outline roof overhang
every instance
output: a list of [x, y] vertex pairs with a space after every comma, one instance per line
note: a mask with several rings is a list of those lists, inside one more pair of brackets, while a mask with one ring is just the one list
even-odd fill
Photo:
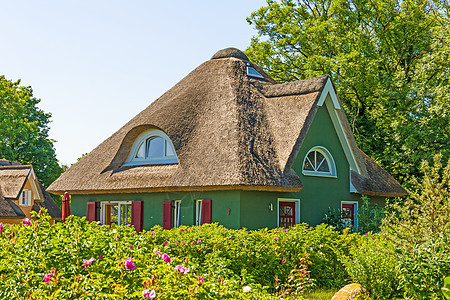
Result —
[[256, 186], [234, 185], [229, 186], [188, 186], [184, 187], [180, 186], [172, 187], [160, 187], [137, 189], [122, 189], [100, 190], [81, 190], [55, 191], [49, 190], [47, 191], [55, 194], [62, 195], [66, 192], [72, 195], [103, 194], [135, 193], [167, 192], [178, 192], [193, 191], [197, 192], [202, 191], [225, 191], [234, 190], [257, 191], [286, 192], [299, 192], [303, 187], [288, 187], [266, 186]]

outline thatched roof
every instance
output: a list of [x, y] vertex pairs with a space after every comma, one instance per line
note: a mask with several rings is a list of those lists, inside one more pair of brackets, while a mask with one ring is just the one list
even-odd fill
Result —
[[11, 201], [6, 199], [0, 194], [0, 218], [10, 218], [21, 217], [25, 217], [25, 215], [21, 209], [15, 203]]
[[5, 198], [14, 199], [18, 199], [23, 188], [29, 175], [31, 171], [31, 166], [27, 165], [19, 165], [16, 164], [12, 165], [0, 165], [0, 192]]
[[[0, 217], [10, 218], [19, 217], [25, 217], [25, 215], [21, 209], [12, 201], [18, 199], [30, 175], [33, 170], [31, 165], [21, 165], [20, 163], [6, 160], [0, 160]], [[40, 207], [46, 207], [53, 218], [61, 218], [61, 211], [54, 201], [42, 185], [38, 181], [37, 183], [43, 196], [43, 202], [35, 201], [32, 209], [38, 211]]]
[[408, 192], [393, 178], [382, 168], [379, 165], [363, 152], [360, 150], [361, 155], [364, 161], [365, 165], [367, 169], [367, 176], [362, 176], [353, 171], [351, 173], [351, 177], [352, 183], [359, 193], [364, 195], [375, 196], [382, 195], [386, 197], [399, 197], [404, 195]]
[[[278, 84], [260, 68], [249, 61], [245, 54], [234, 48], [220, 50], [211, 60], [202, 64], [82, 159], [71, 167], [47, 189], [52, 192], [60, 194], [67, 192], [74, 194], [188, 190], [241, 189], [283, 191], [299, 191], [303, 184], [290, 166], [314, 117], [321, 92], [329, 77], [325, 76], [288, 83]], [[173, 143], [179, 163], [166, 165], [122, 166], [130, 151], [133, 143], [140, 134], [149, 129], [159, 129], [166, 133]], [[247, 69], [250, 65], [264, 78], [247, 77]]]

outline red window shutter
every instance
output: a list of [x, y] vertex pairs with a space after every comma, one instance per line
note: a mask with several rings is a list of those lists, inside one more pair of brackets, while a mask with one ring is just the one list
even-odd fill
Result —
[[138, 233], [142, 231], [143, 227], [143, 201], [132, 201], [131, 206], [131, 223], [134, 227], [136, 231]]
[[97, 221], [97, 202], [87, 202], [86, 220], [89, 222]]
[[172, 215], [172, 201], [170, 200], [166, 200], [164, 201], [163, 202], [163, 229], [171, 229], [172, 225], [171, 223]]
[[202, 224], [212, 223], [212, 200], [202, 200]]

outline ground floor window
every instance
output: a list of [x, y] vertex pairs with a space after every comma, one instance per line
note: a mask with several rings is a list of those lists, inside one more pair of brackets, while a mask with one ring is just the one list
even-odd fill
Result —
[[202, 200], [196, 200], [195, 203], [195, 225], [198, 226], [202, 225]]
[[180, 212], [181, 206], [181, 200], [174, 200], [173, 202], [172, 211], [173, 209], [172, 217], [172, 221], [173, 227], [179, 227], [181, 224], [181, 216]]
[[278, 198], [278, 221], [277, 223], [278, 227], [289, 227], [300, 223], [300, 199], [294, 199]]
[[118, 201], [116, 202], [111, 201], [107, 202], [101, 202], [101, 207], [100, 220], [102, 224], [107, 225], [115, 224], [120, 225], [126, 225], [132, 223], [131, 210], [131, 201]]
[[358, 208], [358, 202], [356, 201], [342, 201], [341, 204], [342, 219], [342, 223], [344, 227], [354, 228], [356, 229], [358, 224], [357, 220]]

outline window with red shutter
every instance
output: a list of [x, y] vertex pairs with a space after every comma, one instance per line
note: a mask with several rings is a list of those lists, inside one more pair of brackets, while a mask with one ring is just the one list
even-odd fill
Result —
[[142, 231], [143, 227], [143, 201], [132, 201], [131, 206], [131, 223], [134, 227], [136, 231], [138, 233]]
[[87, 205], [86, 220], [89, 222], [97, 221], [97, 202], [87, 202]]
[[212, 200], [202, 200], [202, 222], [200, 223], [205, 224], [212, 223]]
[[170, 200], [166, 200], [164, 201], [163, 202], [163, 229], [171, 229], [172, 225], [171, 223], [172, 217], [172, 201]]

